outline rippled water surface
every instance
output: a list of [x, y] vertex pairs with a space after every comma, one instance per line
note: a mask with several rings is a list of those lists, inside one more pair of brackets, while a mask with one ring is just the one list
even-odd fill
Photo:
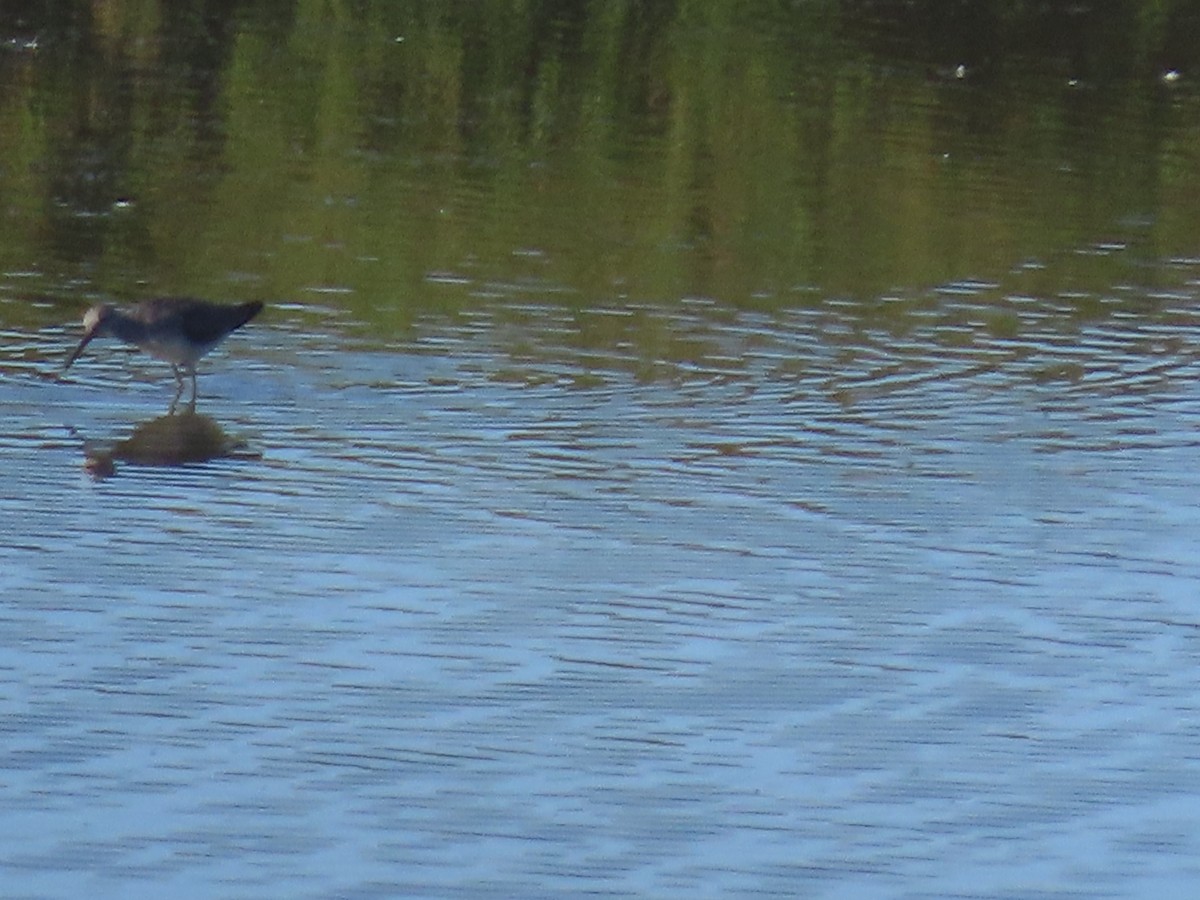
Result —
[[[1200, 23], [1188, 3], [518, 3], [65, 0], [11, 6], [0, 18], [0, 890], [2, 900], [261, 900], [265, 898], [1181, 898], [1200, 896], [1200, 312]], [[139, 436], [179, 431], [167, 366], [102, 339], [60, 378], [87, 306], [167, 295], [268, 303], [265, 312], [202, 363], [196, 434], [227, 433], [233, 457], [169, 467], [128, 461]]]
[[420, 321], [403, 344], [351, 336], [276, 306], [205, 363], [200, 408], [263, 457], [165, 468], [120, 464], [114, 477], [93, 480], [83, 469], [83, 440], [112, 441], [165, 411], [172, 379], [163, 365], [100, 342], [65, 382], [54, 379], [75, 332], [54, 327], [5, 335], [0, 462], [3, 785], [1, 869], [23, 896], [221, 897], [1184, 896], [1200, 881], [1200, 694], [1197, 319], [1192, 289], [1142, 299], [1144, 310], [1073, 321], [1058, 304], [1012, 298], [1015, 328], [988, 329], [964, 284], [933, 293], [902, 329], [877, 328], [830, 302], [772, 314], [721, 310], [699, 300], [667, 309], [592, 308], [597, 323], [636, 315], [696, 349], [685, 362], [601, 366], [573, 341], [578, 316], [540, 303]]

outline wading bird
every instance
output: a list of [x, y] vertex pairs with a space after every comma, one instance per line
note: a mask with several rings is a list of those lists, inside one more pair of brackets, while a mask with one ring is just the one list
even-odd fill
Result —
[[83, 318], [84, 336], [67, 361], [64, 371], [70, 367], [93, 339], [99, 336], [114, 336], [172, 365], [177, 384], [177, 391], [171, 405], [172, 412], [182, 394], [184, 373], [191, 375], [193, 391], [190, 405], [194, 410], [196, 399], [196, 363], [231, 333], [253, 319], [264, 307], [259, 301], [227, 305], [189, 298], [166, 297], [147, 300], [127, 309], [121, 309], [105, 304], [92, 307]]

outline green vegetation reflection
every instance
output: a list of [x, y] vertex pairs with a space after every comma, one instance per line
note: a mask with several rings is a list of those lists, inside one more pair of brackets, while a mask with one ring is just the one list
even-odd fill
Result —
[[[872, 302], [883, 296], [909, 296], [962, 278], [1001, 280], [1033, 260], [1032, 289], [1055, 293], [1122, 281], [1132, 263], [1191, 251], [1200, 219], [1200, 105], [1190, 81], [1200, 73], [1192, 4], [973, 4], [829, 2], [775, 3], [404, 3], [337, 0], [183, 3], [56, 3], [11, 19], [0, 56], [0, 146], [4, 199], [0, 251], [12, 290], [79, 291], [125, 297], [172, 291], [337, 305], [388, 331], [423, 315], [509, 300], [587, 307], [711, 298], [726, 306], [776, 308], [833, 296]], [[1079, 266], [1072, 255], [1103, 241], [1130, 251]]]

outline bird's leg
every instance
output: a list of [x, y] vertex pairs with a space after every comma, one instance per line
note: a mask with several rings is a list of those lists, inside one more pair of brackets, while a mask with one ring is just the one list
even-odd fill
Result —
[[176, 364], [172, 364], [173, 371], [175, 376], [177, 388], [168, 411], [168, 415], [172, 415], [176, 412], [176, 407], [181, 397], [183, 389], [183, 380], [179, 368]]
[[193, 388], [189, 411], [194, 413], [197, 399], [197, 379], [195, 366], [192, 366], [191, 370], [192, 388]]

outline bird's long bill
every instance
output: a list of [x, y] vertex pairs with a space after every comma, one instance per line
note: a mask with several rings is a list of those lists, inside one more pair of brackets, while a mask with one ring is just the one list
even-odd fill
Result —
[[98, 328], [93, 328], [86, 332], [79, 344], [69, 356], [64, 367], [64, 372], [71, 366], [82, 353], [85, 348], [97, 334]]

